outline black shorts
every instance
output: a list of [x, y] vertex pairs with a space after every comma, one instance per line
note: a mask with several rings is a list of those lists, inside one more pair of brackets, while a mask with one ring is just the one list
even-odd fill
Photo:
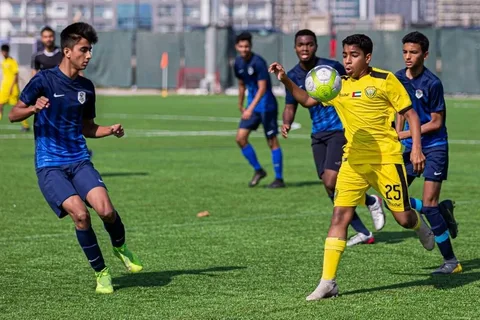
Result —
[[342, 162], [343, 148], [346, 143], [346, 139], [343, 131], [330, 131], [326, 132], [319, 132], [311, 135], [312, 142], [311, 143], [314, 160], [318, 175], [320, 179], [325, 169], [333, 170], [338, 172]]

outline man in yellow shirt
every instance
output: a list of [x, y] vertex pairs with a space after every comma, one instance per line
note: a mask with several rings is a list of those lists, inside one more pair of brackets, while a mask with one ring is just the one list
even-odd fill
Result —
[[[306, 299], [310, 301], [338, 296], [338, 287], [336, 281], [336, 274], [341, 255], [346, 248], [347, 230], [356, 206], [364, 203], [366, 191], [371, 187], [381, 194], [399, 224], [405, 228], [415, 230], [424, 248], [432, 251], [434, 247], [434, 235], [417, 212], [411, 209], [409, 199], [405, 168], [402, 156], [402, 150], [397, 133], [393, 125], [396, 113], [402, 114], [409, 123], [413, 141], [411, 158], [414, 168], [417, 172], [423, 171], [425, 160], [421, 147], [420, 132], [420, 121], [406, 90], [396, 77], [390, 72], [370, 67], [373, 45], [371, 39], [365, 35], [356, 34], [343, 39], [343, 62], [347, 75], [342, 78], [342, 89], [338, 96], [327, 104], [334, 106], [343, 124], [347, 141], [337, 181], [334, 199], [334, 210], [329, 231], [325, 243], [323, 274], [319, 285]], [[275, 63], [270, 66], [270, 72], [275, 72], [278, 78], [292, 94], [297, 101], [305, 107], [315, 106], [319, 103], [289, 79], [281, 65]]]
[[[9, 56], [10, 49], [8, 45], [1, 45], [1, 53], [4, 59], [1, 63], [2, 72], [3, 76], [2, 81], [0, 85], [0, 120], [2, 119], [3, 113], [3, 106], [6, 104], [13, 106], [17, 103], [19, 97], [19, 93], [18, 78], [19, 68], [17, 63], [15, 59]], [[22, 130], [27, 131], [29, 128], [28, 122], [25, 119], [22, 123]]]

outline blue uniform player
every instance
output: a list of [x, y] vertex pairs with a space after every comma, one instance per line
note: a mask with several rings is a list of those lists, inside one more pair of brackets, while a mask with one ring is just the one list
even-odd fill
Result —
[[[329, 197], [333, 200], [337, 176], [342, 162], [343, 148], [346, 143], [342, 124], [333, 106], [320, 105], [308, 108], [312, 122], [311, 146], [318, 177], [322, 180]], [[295, 36], [295, 50], [300, 62], [288, 72], [287, 76], [301, 88], [304, 88], [306, 75], [314, 67], [320, 65], [328, 65], [333, 67], [342, 75], [346, 75], [344, 67], [337, 61], [316, 57], [317, 44], [316, 35], [311, 30], [305, 29], [297, 32]], [[282, 135], [286, 138], [294, 120], [298, 103], [287, 89], [286, 94], [286, 103], [283, 115]], [[366, 202], [372, 217], [376, 230], [383, 229], [385, 218], [380, 197], [367, 195]], [[355, 212], [351, 225], [358, 233], [356, 237], [357, 241], [370, 244], [374, 242], [373, 234], [366, 228]]]
[[[286, 186], [283, 179], [282, 156], [282, 151], [277, 138], [278, 130], [277, 118], [278, 112], [278, 107], [276, 99], [272, 91], [271, 81], [266, 61], [260, 56], [251, 51], [252, 45], [252, 37], [250, 33], [242, 33], [236, 37], [236, 49], [239, 54], [235, 61], [234, 68], [235, 75], [238, 79], [239, 93], [238, 107], [242, 115], [236, 137], [236, 141], [241, 149], [243, 154], [255, 171], [254, 175], [249, 184], [250, 188], [256, 186], [261, 179], [265, 178], [267, 174], [258, 161], [254, 148], [248, 143], [248, 138], [252, 130], [256, 130], [262, 123], [268, 144], [271, 150], [272, 160], [275, 173], [275, 180], [268, 186], [271, 188], [282, 188]], [[248, 91], [247, 107], [244, 106], [245, 91]]]
[[113, 135], [119, 138], [125, 134], [121, 124], [109, 126], [100, 126], [95, 123], [95, 89], [91, 81], [78, 75], [79, 71], [85, 69], [91, 57], [92, 45], [97, 42], [97, 34], [91, 26], [85, 23], [74, 23], [61, 32], [61, 44], [63, 58], [59, 66], [38, 72], [26, 86], [20, 96], [20, 100], [11, 111], [9, 115], [10, 121], [17, 122], [34, 115], [35, 154], [35, 165], [39, 186], [47, 202], [60, 219], [69, 215], [75, 223], [77, 239], [95, 272], [97, 282], [96, 293], [113, 293], [110, 271], [106, 266], [94, 232], [91, 225], [90, 217], [86, 204], [92, 207], [103, 221], [105, 229], [109, 233], [114, 253], [130, 272], [139, 272], [143, 268], [140, 261], [125, 245], [125, 229], [120, 217], [110, 201], [104, 182], [90, 160], [85, 138], [99, 138]]
[[[442, 181], [447, 180], [448, 168], [448, 137], [445, 123], [446, 115], [446, 108], [442, 83], [433, 73], [424, 66], [424, 61], [428, 57], [429, 41], [426, 36], [418, 32], [408, 33], [402, 40], [403, 46], [403, 57], [407, 68], [397, 71], [396, 76], [408, 91], [415, 110], [419, 116], [421, 124], [421, 135], [422, 149], [426, 159], [425, 168], [423, 173], [424, 179], [423, 202], [420, 209], [427, 219], [435, 236], [435, 240], [444, 259], [444, 263], [432, 273], [436, 274], [447, 274], [461, 272], [462, 268], [454, 254], [450, 237], [455, 238], [457, 234], [457, 225], [453, 215], [453, 203], [450, 199], [439, 203]], [[412, 142], [408, 124], [402, 116], [398, 114], [396, 125], [399, 137], [405, 147], [404, 158], [407, 172], [408, 184], [412, 183], [415, 178], [420, 176], [420, 173], [414, 171], [410, 159], [410, 153]]]

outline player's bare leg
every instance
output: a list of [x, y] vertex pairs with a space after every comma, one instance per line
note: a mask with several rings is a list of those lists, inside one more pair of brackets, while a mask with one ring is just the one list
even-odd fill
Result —
[[125, 229], [119, 214], [114, 208], [107, 191], [104, 187], [96, 187], [89, 191], [86, 197], [87, 201], [97, 213], [104, 223], [104, 226], [110, 236], [114, 254], [120, 259], [128, 271], [133, 273], [140, 272], [143, 268], [142, 264], [138, 257], [128, 249], [125, 243]]
[[443, 257], [444, 262], [438, 269], [433, 272], [433, 274], [447, 274], [462, 272], [462, 267], [455, 256], [451, 242], [447, 224], [441, 213], [438, 202], [441, 190], [441, 182], [431, 181], [425, 181], [423, 191], [423, 205], [422, 212], [428, 221], [435, 236], [435, 241]]
[[268, 146], [271, 150], [272, 154], [272, 160], [274, 168], [275, 174], [275, 179], [272, 183], [267, 186], [270, 188], [284, 188], [285, 184], [283, 178], [283, 163], [282, 154], [279, 142], [277, 136], [273, 136], [268, 138], [267, 139]]
[[74, 222], [78, 241], [86, 256], [91, 266], [95, 271], [97, 283], [96, 290], [97, 293], [113, 293], [113, 287], [111, 281], [111, 276], [109, 270], [106, 266], [94, 232], [91, 223], [90, 215], [84, 203], [78, 195], [75, 195], [68, 198], [63, 202], [62, 207], [70, 216]]
[[334, 207], [334, 209], [328, 234], [325, 243], [325, 248], [323, 268], [321, 281], [317, 287], [306, 299], [310, 301], [318, 300], [338, 296], [339, 291], [336, 282], [336, 274], [342, 253], [345, 250], [348, 227], [354, 215], [355, 207]]
[[2, 120], [3, 116], [3, 106], [5, 105], [1, 104], [0, 105], [0, 120]]
[[419, 213], [414, 210], [407, 210], [409, 211], [397, 212], [392, 212], [393, 215], [398, 224], [407, 229], [411, 229], [415, 231], [418, 236], [420, 241], [425, 249], [430, 251], [434, 249], [435, 243], [434, 235]]
[[255, 151], [248, 141], [249, 136], [251, 131], [249, 129], [239, 128], [236, 137], [236, 141], [241, 150], [243, 155], [248, 161], [253, 168], [254, 168], [255, 172], [253, 177], [249, 183], [249, 187], [253, 187], [257, 185], [261, 180], [267, 176], [267, 174], [258, 161]]

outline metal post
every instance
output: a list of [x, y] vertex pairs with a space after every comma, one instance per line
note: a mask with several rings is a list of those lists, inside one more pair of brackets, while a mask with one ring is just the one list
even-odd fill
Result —
[[216, 56], [217, 30], [219, 11], [219, 0], [202, 0], [202, 23], [207, 27], [206, 31], [205, 52], [205, 63], [206, 69], [204, 83], [205, 87], [211, 95], [215, 90], [216, 70]]

